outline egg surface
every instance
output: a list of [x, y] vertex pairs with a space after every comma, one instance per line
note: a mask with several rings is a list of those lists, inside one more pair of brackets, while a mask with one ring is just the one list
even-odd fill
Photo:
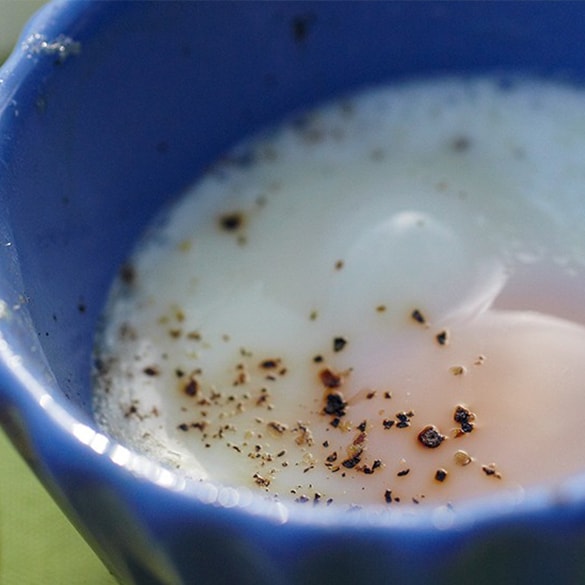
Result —
[[554, 485], [583, 470], [585, 391], [585, 93], [581, 89], [535, 80], [460, 79], [448, 78], [371, 89], [290, 118], [280, 126], [241, 143], [220, 160], [148, 230], [114, 284], [95, 347], [95, 417], [109, 435], [190, 477], [259, 491], [270, 498], [323, 505], [416, 505], [453, 503], [503, 490], [518, 492], [530, 486]]

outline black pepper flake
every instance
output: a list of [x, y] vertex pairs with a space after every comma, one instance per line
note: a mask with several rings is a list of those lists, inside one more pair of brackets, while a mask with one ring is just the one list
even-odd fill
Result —
[[439, 344], [439, 345], [443, 346], [447, 345], [448, 341], [448, 333], [445, 329], [436, 335], [436, 339]]
[[189, 379], [183, 387], [183, 392], [188, 396], [193, 397], [197, 396], [199, 389], [199, 385], [197, 380], [193, 376], [189, 378]]
[[243, 225], [244, 221], [244, 215], [240, 211], [227, 213], [221, 216], [219, 220], [220, 226], [223, 230], [228, 231], [236, 231], [240, 229]]
[[453, 139], [452, 143], [452, 147], [454, 152], [461, 153], [466, 151], [470, 149], [471, 143], [471, 139], [467, 136], [462, 135], [457, 137]]
[[437, 470], [434, 477], [436, 481], [440, 482], [444, 482], [447, 477], [448, 473], [445, 469], [439, 468], [441, 469], [437, 469]]
[[136, 271], [133, 265], [129, 263], [124, 263], [120, 268], [119, 272], [119, 276], [121, 280], [125, 285], [130, 286], [134, 284], [136, 280]]
[[334, 415], [339, 418], [345, 416], [345, 408], [347, 404], [343, 399], [342, 395], [338, 392], [332, 392], [326, 396], [326, 404], [323, 410], [324, 413], [330, 415]]
[[393, 427], [395, 423], [395, 421], [390, 419], [384, 419], [382, 424], [383, 424], [384, 429], [389, 429]]
[[336, 461], [338, 456], [337, 457], [337, 452], [333, 452], [333, 453], [328, 456], [327, 456], [326, 460], [328, 463], [332, 463]]
[[475, 414], [462, 405], [458, 405], [455, 410], [453, 418], [454, 418], [454, 421], [460, 424], [460, 434], [469, 433], [473, 431], [474, 427], [472, 421], [475, 420]]
[[357, 464], [358, 465], [361, 460], [361, 452], [343, 461], [342, 464], [345, 468], [350, 469], [354, 468]]
[[388, 504], [392, 503], [393, 499], [392, 498], [392, 491], [388, 489], [386, 489], [384, 495], [384, 501]]
[[333, 341], [333, 348], [334, 352], [338, 352], [342, 350], [343, 350], [347, 343], [347, 339], [343, 337], [335, 337]]
[[314, 355], [313, 362], [315, 363], [319, 363], [323, 362], [323, 357], [320, 355], [316, 355], [315, 357]]
[[[131, 416], [138, 413], [138, 410], [136, 406], [131, 404], [125, 412], [124, 415], [125, 418], [129, 418]], [[180, 429], [180, 424], [179, 427]]]
[[410, 426], [410, 420], [414, 415], [414, 411], [409, 411], [407, 412], [400, 412], [395, 415], [398, 422], [396, 424], [397, 428], [402, 428], [400, 429], [406, 428]]
[[337, 428], [340, 424], [340, 419], [336, 417], [330, 423], [331, 426], [335, 428]]
[[362, 432], [365, 432], [366, 430], [367, 425], [367, 421], [363, 421], [363, 422], [359, 424], [357, 428]]
[[323, 447], [328, 448], [329, 446], [329, 441], [325, 440], [322, 444]]
[[419, 432], [417, 439], [424, 446], [428, 448], [435, 448], [439, 447], [446, 437], [440, 433], [438, 429], [433, 425], [428, 425]]
[[379, 460], [381, 459], [377, 459], [372, 463], [372, 467], [364, 467], [362, 471], [367, 475], [372, 475], [372, 473], [381, 467], [382, 467], [382, 462]]
[[489, 477], [493, 477], [497, 479], [501, 479], [502, 478], [501, 473], [498, 472], [494, 463], [492, 463], [488, 465], [482, 465], [482, 471]]
[[426, 319], [419, 309], [416, 309], [412, 311], [411, 316], [412, 319], [421, 324], [426, 324]]
[[177, 428], [182, 431], [185, 432], [189, 430], [189, 425], [185, 423], [182, 423], [178, 425]]
[[280, 359], [267, 359], [262, 361], [259, 365], [260, 368], [267, 369], [273, 369], [279, 367], [280, 363], [281, 363]]
[[403, 477], [409, 474], [410, 470], [411, 469], [407, 468], [402, 470], [396, 473], [398, 477]]
[[314, 14], [310, 13], [309, 14], [301, 15], [294, 17], [291, 24], [293, 38], [296, 43], [301, 43], [306, 40], [309, 33], [310, 28], [316, 18]]
[[148, 366], [143, 369], [143, 373], [146, 375], [151, 377], [158, 376], [160, 372], [156, 366]]

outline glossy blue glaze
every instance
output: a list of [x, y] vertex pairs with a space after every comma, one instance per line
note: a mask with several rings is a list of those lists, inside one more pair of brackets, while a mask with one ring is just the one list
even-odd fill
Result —
[[581, 81], [585, 71], [585, 53], [582, 49], [585, 3], [366, 3], [99, 2], [83, 1], [55, 2], [41, 11], [22, 34], [23, 43], [0, 71], [0, 420], [45, 485], [121, 582], [143, 584], [362, 584], [368, 580], [384, 583], [577, 583], [585, 581], [585, 479], [577, 478], [554, 495], [541, 489], [515, 501], [499, 498], [450, 509], [425, 510], [412, 517], [394, 511], [350, 513], [303, 506], [286, 507], [255, 500], [247, 493], [205, 484], [188, 485], [168, 471], [130, 453], [96, 432], [92, 419], [89, 377], [92, 339], [110, 281], [146, 222], [234, 141], [296, 109], [363, 86], [410, 77], [450, 73], [523, 72]]

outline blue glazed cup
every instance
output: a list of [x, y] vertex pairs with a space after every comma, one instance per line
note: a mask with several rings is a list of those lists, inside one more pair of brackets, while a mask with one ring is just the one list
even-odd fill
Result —
[[101, 434], [94, 423], [91, 406], [90, 367], [93, 335], [110, 283], [146, 222], [171, 198], [191, 183], [202, 169], [238, 139], [292, 111], [350, 90], [380, 82], [447, 73], [520, 72], [580, 81], [585, 76], [585, 53], [582, 49], [585, 3], [365, 3], [97, 2], [83, 0], [49, 4], [27, 25], [18, 48], [0, 71], [0, 421], [44, 485], [122, 584], [264, 584], [463, 583], [585, 583], [585, 477], [576, 477], [554, 492], [543, 489], [527, 490], [522, 498], [498, 497], [451, 508], [422, 507], [415, 512], [361, 510], [348, 514], [335, 509], [266, 503], [243, 490], [186, 481]]

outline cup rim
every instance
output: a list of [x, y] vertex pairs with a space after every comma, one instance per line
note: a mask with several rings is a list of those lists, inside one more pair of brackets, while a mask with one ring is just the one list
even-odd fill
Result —
[[[113, 473], [123, 472], [123, 482], [147, 481], [156, 491], [144, 499], [152, 506], [156, 506], [156, 493], [162, 490], [184, 500], [186, 510], [193, 504], [233, 510], [237, 514], [249, 515], [274, 523], [317, 527], [354, 529], [373, 528], [395, 532], [428, 530], [459, 531], [536, 515], [558, 516], [561, 511], [576, 506], [585, 510], [585, 471], [564, 481], [553, 487], [537, 486], [514, 492], [501, 491], [493, 495], [459, 502], [455, 506], [424, 504], [401, 504], [393, 507], [369, 504], [359, 509], [348, 510], [346, 505], [316, 506], [271, 500], [248, 489], [218, 485], [213, 482], [188, 479], [110, 438], [67, 408], [64, 397], [51, 395], [20, 361], [9, 345], [0, 343], [0, 377], [3, 389], [12, 404], [21, 414], [33, 443], [41, 425], [44, 434], [59, 430], [69, 443], [92, 455], [86, 459], [94, 465], [98, 455], [99, 465], [90, 471], [107, 483]], [[62, 46], [55, 45], [54, 49], [65, 60], [75, 51], [75, 32], [90, 6], [95, 10], [103, 10], [103, 6], [118, 3], [95, 3], [90, 0], [54, 0], [35, 14], [24, 28], [15, 49], [0, 69], [0, 121], [8, 116], [6, 108], [24, 82], [46, 74], [42, 45], [30, 45], [34, 41], [51, 43], [60, 37]], [[88, 472], [87, 461], [75, 461], [75, 469]]]

